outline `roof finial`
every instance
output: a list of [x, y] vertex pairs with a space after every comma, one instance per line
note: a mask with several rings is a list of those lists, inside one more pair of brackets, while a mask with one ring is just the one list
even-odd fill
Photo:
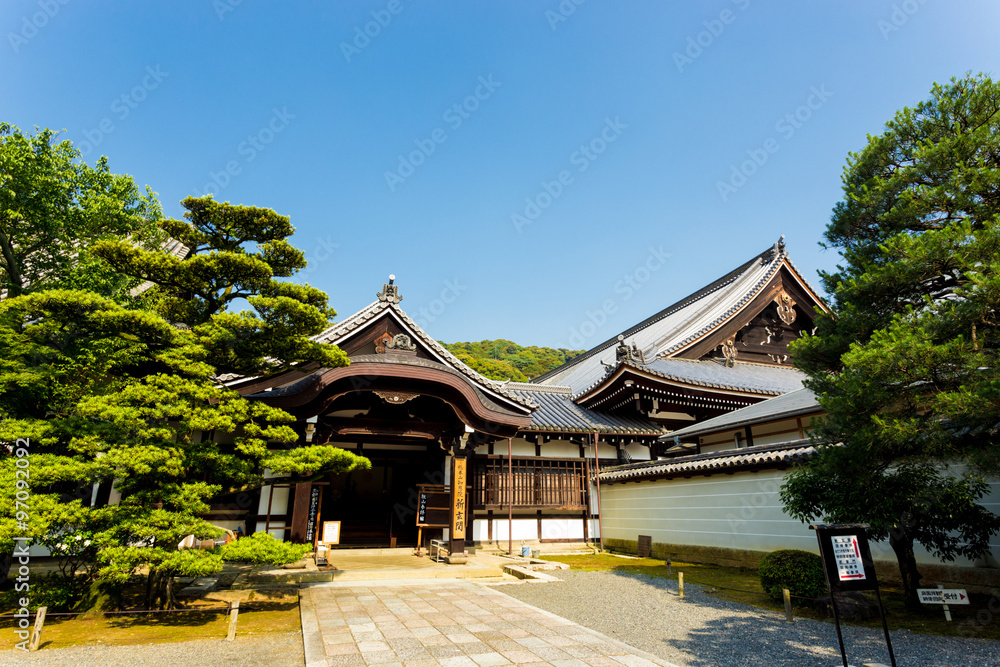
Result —
[[616, 352], [616, 358], [617, 362], [628, 361], [640, 364], [645, 365], [644, 355], [634, 342], [630, 345], [626, 344], [624, 335], [620, 334], [617, 338], [619, 342]]
[[397, 304], [403, 299], [399, 294], [399, 290], [398, 286], [394, 285], [395, 276], [394, 274], [390, 274], [388, 283], [384, 284], [382, 291], [377, 294], [378, 300], [382, 302], [387, 302]]

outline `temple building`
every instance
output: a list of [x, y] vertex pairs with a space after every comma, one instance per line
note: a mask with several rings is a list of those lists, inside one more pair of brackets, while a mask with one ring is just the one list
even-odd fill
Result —
[[[308, 481], [270, 479], [250, 513], [213, 514], [214, 523], [231, 528], [244, 521], [248, 532], [266, 531], [292, 541], [316, 541], [320, 522], [340, 521], [340, 545], [409, 546], [435, 538], [449, 540], [451, 553], [460, 553], [469, 545], [597, 541], [603, 527], [598, 486], [617, 467], [667, 460], [677, 462], [704, 454], [700, 442], [670, 438], [672, 433], [801, 388], [803, 375], [790, 365], [788, 343], [812, 328], [816, 311], [827, 307], [791, 263], [782, 240], [717, 280], [529, 383], [503, 382], [483, 377], [456, 358], [406, 315], [399, 286], [391, 278], [372, 303], [324, 331], [317, 339], [344, 349], [351, 365], [340, 368], [304, 368], [274, 377], [237, 380], [229, 384], [244, 395], [288, 411], [297, 417], [302, 446], [328, 443], [366, 456], [372, 468]], [[770, 436], [747, 431], [733, 438], [733, 448], [764, 445]]]

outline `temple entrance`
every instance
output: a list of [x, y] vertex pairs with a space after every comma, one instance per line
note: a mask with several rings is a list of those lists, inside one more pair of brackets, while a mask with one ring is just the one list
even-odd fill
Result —
[[415, 547], [417, 542], [416, 516], [417, 484], [443, 483], [445, 453], [435, 442], [427, 445], [384, 445], [382, 450], [377, 444], [366, 445], [362, 454], [372, 462], [371, 469], [329, 476], [329, 485], [325, 487], [322, 508], [322, 520], [327, 521], [341, 521], [340, 548], [377, 547], [388, 548], [395, 537], [396, 547]]

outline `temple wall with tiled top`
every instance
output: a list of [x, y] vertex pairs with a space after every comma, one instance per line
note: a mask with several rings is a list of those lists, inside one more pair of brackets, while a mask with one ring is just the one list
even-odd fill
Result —
[[[637, 482], [602, 486], [602, 514], [605, 542], [625, 544], [637, 541], [638, 535], [649, 535], [654, 543], [711, 550], [727, 550], [766, 552], [782, 549], [801, 549], [818, 553], [816, 535], [806, 525], [784, 513], [779, 495], [785, 472], [777, 469]], [[952, 566], [996, 568], [1000, 574], [1000, 536], [993, 536], [991, 555], [975, 563], [961, 557]], [[1000, 515], [1000, 480], [994, 479], [990, 482], [991, 492], [980, 502], [990, 511]], [[875, 560], [894, 561], [894, 554], [886, 542], [871, 544]], [[920, 564], [942, 564], [939, 560], [917, 544], [916, 555]]]

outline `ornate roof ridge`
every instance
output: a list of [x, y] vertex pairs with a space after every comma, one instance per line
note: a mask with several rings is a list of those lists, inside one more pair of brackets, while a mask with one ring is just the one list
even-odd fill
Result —
[[[782, 237], [779, 241], [728, 273], [653, 315], [560, 366], [535, 378], [533, 382], [541, 382], [563, 371], [579, 364], [619, 342], [619, 337], [627, 339], [665, 318], [723, 288], [734, 282], [757, 262], [769, 263], [773, 262], [776, 267], [780, 265], [780, 259], [787, 255]], [[761, 285], [755, 285], [754, 292], [759, 291]], [[773, 274], [773, 269], [767, 275], [768, 280]], [[732, 314], [727, 311], [726, 317]], [[712, 327], [718, 324], [714, 321]], [[774, 262], [777, 257], [778, 262]]]
[[783, 241], [779, 241], [772, 248], [761, 255], [761, 260], [771, 264], [770, 268], [748, 291], [743, 294], [739, 300], [723, 313], [694, 333], [675, 343], [663, 351], [660, 356], [665, 356], [685, 347], [703, 336], [718, 326], [749, 303], [772, 278], [780, 268], [781, 262], [787, 255]]
[[563, 394], [572, 395], [572, 390], [570, 387], [561, 385], [540, 385], [533, 383], [526, 383], [510, 381], [506, 386], [507, 389], [513, 391], [520, 391], [540, 393]]
[[646, 478], [688, 473], [698, 473], [702, 474], [706, 471], [765, 465], [781, 465], [809, 458], [815, 455], [816, 450], [808, 440], [797, 440], [787, 442], [687, 456], [628, 464], [606, 468], [600, 472], [600, 480], [606, 482], [617, 482], [638, 481]]

